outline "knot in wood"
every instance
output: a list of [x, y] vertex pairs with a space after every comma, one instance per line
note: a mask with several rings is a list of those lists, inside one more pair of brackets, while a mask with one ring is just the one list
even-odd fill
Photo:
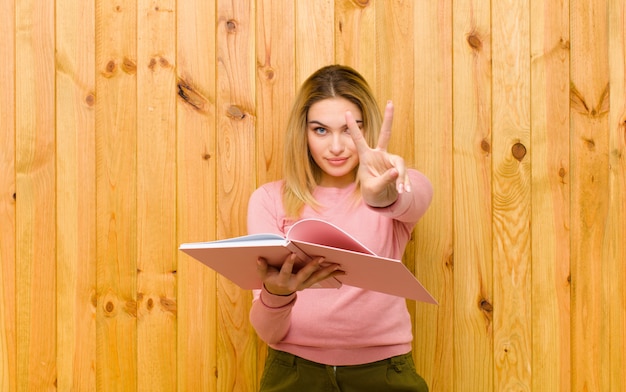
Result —
[[134, 317], [138, 316], [137, 315], [137, 302], [133, 300], [128, 300], [125, 302], [125, 306], [124, 309], [126, 313]]
[[490, 153], [490, 144], [487, 140], [483, 139], [481, 142], [481, 148], [484, 152], [489, 153]]
[[95, 103], [95, 97], [94, 93], [89, 93], [85, 98], [85, 102], [89, 107], [93, 107]]
[[594, 151], [595, 149], [595, 141], [592, 139], [583, 139], [586, 147], [591, 151]]
[[114, 60], [111, 60], [107, 62], [104, 72], [102, 72], [102, 75], [107, 78], [108, 78], [112, 77], [116, 69], [116, 64]]
[[452, 251], [449, 256], [446, 258], [445, 265], [448, 268], [453, 269], [454, 267], [454, 254]]
[[161, 56], [159, 58], [159, 62], [160, 66], [164, 68], [168, 68], [170, 65], [169, 61], [165, 58]]
[[178, 79], [177, 88], [178, 86], [178, 95], [188, 104], [194, 109], [199, 111], [206, 112], [209, 110], [209, 104], [207, 99], [205, 98], [190, 84], [182, 79]]
[[157, 63], [155, 58], [151, 58], [149, 64], [148, 63], [148, 68], [152, 71], [154, 71], [155, 66], [156, 68], [156, 63]]
[[478, 35], [474, 33], [472, 33], [468, 35], [467, 40], [468, 43], [471, 48], [476, 51], [480, 51], [482, 48], [482, 42]]
[[162, 309], [173, 314], [176, 314], [177, 310], [177, 304], [175, 300], [168, 298], [164, 297], [160, 297], [160, 304]]
[[243, 120], [245, 118], [245, 114], [241, 109], [241, 108], [235, 105], [231, 105], [227, 110], [227, 115], [232, 118], [239, 120]]
[[484, 312], [491, 313], [493, 310], [493, 306], [490, 302], [485, 299], [482, 299], [479, 305], [482, 311], [483, 310]]
[[228, 19], [230, 20], [226, 21], [226, 29], [228, 33], [233, 33], [237, 32], [238, 25], [235, 19]]
[[125, 57], [122, 63], [122, 70], [126, 73], [130, 75], [132, 75], [136, 73], [137, 66], [135, 61], [126, 57]]
[[523, 144], [518, 142], [519, 143], [515, 143], [512, 147], [512, 153], [513, 157], [519, 161], [521, 161], [525, 156], [527, 152], [526, 148]]

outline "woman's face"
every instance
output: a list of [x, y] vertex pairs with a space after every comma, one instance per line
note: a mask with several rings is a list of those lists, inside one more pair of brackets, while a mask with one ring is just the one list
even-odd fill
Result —
[[345, 112], [350, 111], [361, 128], [363, 124], [361, 111], [355, 104], [344, 98], [329, 98], [317, 102], [310, 107], [307, 116], [307, 134], [308, 146], [313, 159], [322, 170], [322, 175], [319, 185], [327, 187], [344, 187], [354, 182], [355, 169], [359, 163], [359, 159], [356, 147], [350, 135], [345, 118]]

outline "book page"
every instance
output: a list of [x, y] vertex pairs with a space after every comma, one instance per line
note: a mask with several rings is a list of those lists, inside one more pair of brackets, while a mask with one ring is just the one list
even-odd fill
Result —
[[374, 253], [346, 232], [331, 223], [317, 219], [305, 219], [295, 223], [290, 229], [287, 234], [287, 239], [292, 240], [310, 243], [347, 250], [355, 252], [374, 255]]
[[229, 247], [235, 246], [240, 247], [272, 246], [285, 246], [287, 242], [284, 238], [276, 234], [254, 234], [250, 235], [242, 236], [227, 239], [205, 242], [188, 243], [180, 245], [182, 249], [214, 248]]

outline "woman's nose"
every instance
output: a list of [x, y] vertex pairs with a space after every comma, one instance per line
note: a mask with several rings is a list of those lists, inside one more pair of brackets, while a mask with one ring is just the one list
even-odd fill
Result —
[[330, 152], [334, 154], [341, 154], [345, 149], [345, 144], [342, 135], [334, 134], [332, 138], [330, 148]]

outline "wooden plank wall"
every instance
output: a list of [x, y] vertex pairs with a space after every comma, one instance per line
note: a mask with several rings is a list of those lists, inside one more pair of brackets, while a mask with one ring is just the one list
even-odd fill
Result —
[[354, 66], [367, 77], [381, 102], [392, 99], [397, 107], [391, 148], [429, 176], [436, 190], [432, 207], [416, 229], [404, 261], [440, 302], [439, 307], [409, 302], [415, 333], [414, 355], [418, 369], [434, 391], [626, 391], [626, 189], [626, 3], [621, 0], [426, 0], [240, 0], [34, 1], [0, 0], [0, 378], [1, 391], [253, 391], [258, 385], [266, 350], [247, 322], [251, 295], [177, 252], [177, 244], [244, 234], [247, 196], [260, 184], [280, 177], [282, 137], [289, 106], [299, 84], [317, 67], [336, 62]]

